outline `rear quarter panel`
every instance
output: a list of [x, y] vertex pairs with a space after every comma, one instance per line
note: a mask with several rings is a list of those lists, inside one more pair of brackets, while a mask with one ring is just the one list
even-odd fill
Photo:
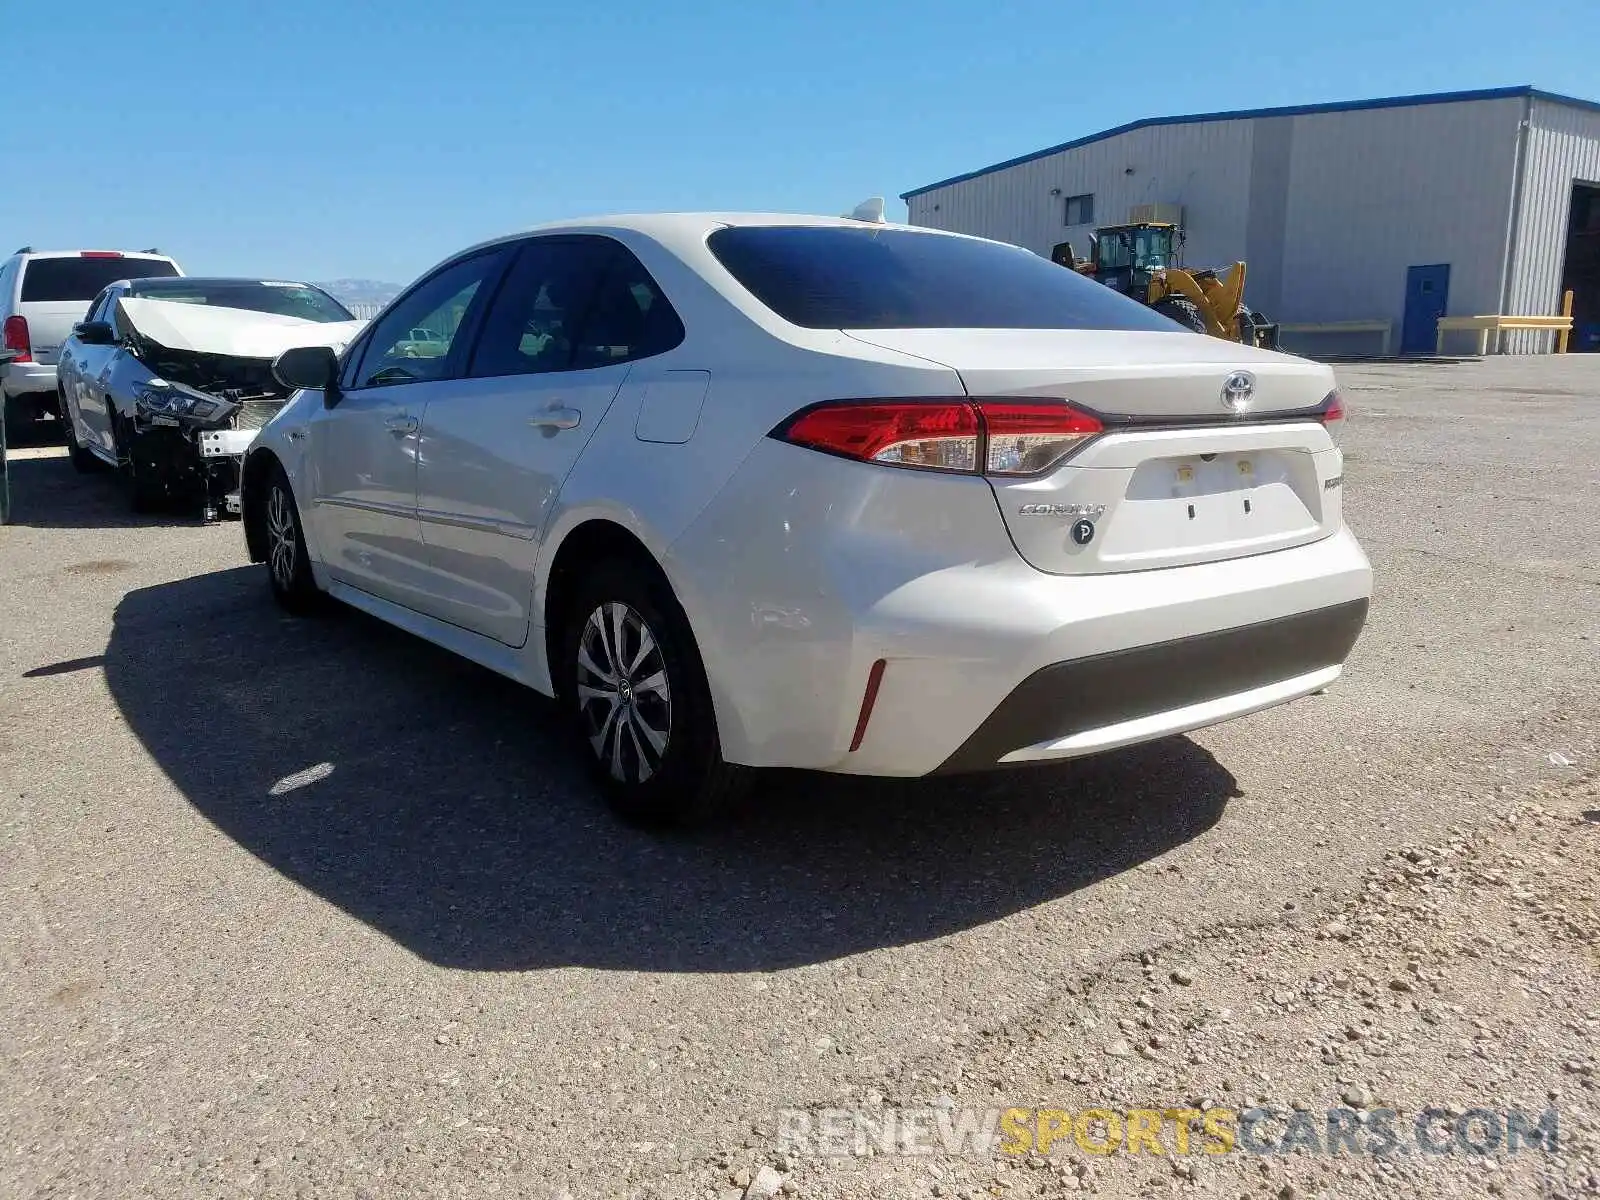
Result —
[[[542, 537], [530, 605], [538, 627], [528, 641], [530, 676], [549, 684], [549, 665], [543, 658], [550, 571], [565, 539], [588, 520], [608, 520], [633, 533], [663, 568], [689, 618], [710, 675], [719, 718], [728, 729], [736, 719], [717, 683], [734, 666], [704, 598], [727, 582], [702, 577], [674, 555], [674, 545], [715, 500], [758, 445], [788, 415], [819, 400], [851, 397], [959, 394], [959, 380], [952, 370], [893, 350], [867, 345], [838, 332], [796, 329], [774, 318], [755, 320], [674, 253], [648, 237], [617, 235], [651, 272], [682, 318], [687, 333], [684, 343], [668, 353], [636, 363], [594, 435], [564, 481]], [[704, 371], [711, 377], [694, 435], [684, 442], [644, 441], [637, 433], [650, 382], [672, 371]]]

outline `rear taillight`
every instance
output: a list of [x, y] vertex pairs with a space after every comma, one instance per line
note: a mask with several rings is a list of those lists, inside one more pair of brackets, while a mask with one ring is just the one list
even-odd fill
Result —
[[3, 345], [6, 350], [17, 352], [13, 362], [24, 363], [32, 362], [30, 334], [26, 318], [20, 315], [13, 315], [6, 318], [3, 325]]
[[895, 465], [968, 472], [976, 471], [980, 430], [976, 408], [965, 400], [876, 400], [832, 403], [804, 410], [774, 432], [776, 437], [800, 445], [849, 458]]
[[79, 256], [83, 258], [108, 259], [119, 259], [124, 257], [123, 252], [111, 251], [81, 251]]
[[1047, 470], [1105, 428], [1100, 420], [1062, 401], [996, 400], [977, 401], [986, 434], [985, 473], [992, 475], [1032, 475]]
[[1317, 418], [1324, 424], [1333, 440], [1337, 443], [1346, 414], [1341, 394], [1335, 389], [1324, 399]]
[[1064, 401], [1015, 398], [934, 398], [837, 401], [804, 409], [772, 432], [774, 437], [790, 443], [857, 460], [897, 466], [985, 475], [1024, 476], [1045, 472], [1104, 429], [1101, 421]]

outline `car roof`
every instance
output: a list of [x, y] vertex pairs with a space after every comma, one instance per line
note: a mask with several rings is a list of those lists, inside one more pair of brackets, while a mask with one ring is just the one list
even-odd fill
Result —
[[93, 255], [101, 254], [130, 259], [158, 259], [166, 261], [174, 261], [171, 256], [156, 250], [124, 251], [114, 251], [86, 249], [56, 250], [39, 250], [27, 248], [15, 252], [12, 257], [26, 259], [76, 258], [86, 254]]
[[465, 253], [534, 235], [595, 233], [599, 234], [638, 233], [668, 245], [681, 244], [688, 240], [701, 240], [717, 229], [734, 226], [755, 227], [792, 226], [904, 230], [941, 236], [963, 237], [952, 232], [885, 222], [866, 222], [851, 218], [776, 212], [705, 211], [643, 214], [615, 214], [549, 222], [483, 241], [461, 252]]

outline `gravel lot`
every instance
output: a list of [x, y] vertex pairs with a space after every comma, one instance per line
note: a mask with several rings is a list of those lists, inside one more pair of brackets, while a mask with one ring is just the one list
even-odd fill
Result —
[[[1378, 571], [1373, 616], [1343, 682], [1327, 695], [1199, 734], [1046, 771], [917, 785], [776, 776], [737, 823], [667, 840], [619, 827], [593, 801], [541, 703], [515, 687], [352, 612], [307, 622], [280, 618], [235, 526], [128, 516], [108, 477], [76, 477], [58, 449], [26, 450], [12, 466], [16, 525], [0, 529], [0, 1088], [0, 1196], [741, 1196], [783, 1185], [802, 1196], [1137, 1195], [1578, 1195], [1600, 1189], [1596, 857], [1600, 844], [1600, 356], [1345, 366], [1347, 512]], [[774, 1139], [784, 1107], [1304, 1105], [1372, 1108], [1389, 1099], [1407, 1116], [1424, 1107], [1560, 1109], [1561, 1154], [1373, 1161], [1372, 1157], [1087, 1155], [1069, 1141], [1049, 1157], [785, 1154]]]

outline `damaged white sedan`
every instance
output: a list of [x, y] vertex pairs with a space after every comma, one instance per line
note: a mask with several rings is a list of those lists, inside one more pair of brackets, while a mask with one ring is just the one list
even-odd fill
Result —
[[81, 472], [111, 466], [121, 474], [134, 511], [181, 505], [197, 507], [208, 521], [238, 510], [239, 462], [248, 446], [291, 395], [272, 377], [271, 363], [284, 349], [310, 344], [342, 349], [365, 325], [328, 294], [308, 284], [273, 280], [187, 277], [112, 283], [97, 297], [61, 349], [57, 387], [71, 461]]

